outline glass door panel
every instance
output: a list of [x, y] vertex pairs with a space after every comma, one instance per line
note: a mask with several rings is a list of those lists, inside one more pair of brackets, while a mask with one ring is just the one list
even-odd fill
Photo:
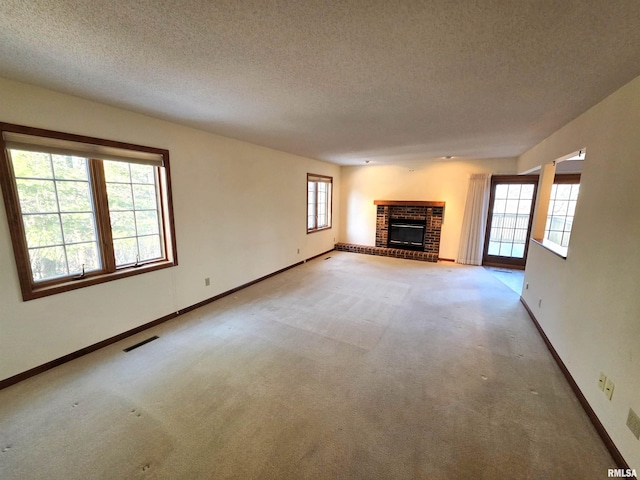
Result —
[[521, 269], [525, 265], [532, 222], [532, 212], [535, 200], [538, 176], [493, 176], [487, 228], [484, 251], [483, 264], [515, 267]]

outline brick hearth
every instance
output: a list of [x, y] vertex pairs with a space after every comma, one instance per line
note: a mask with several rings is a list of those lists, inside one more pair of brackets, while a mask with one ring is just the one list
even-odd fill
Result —
[[[376, 200], [374, 203], [377, 207], [375, 247], [350, 244], [335, 244], [337, 250], [376, 255], [436, 262], [438, 258], [445, 202], [409, 201], [392, 201]], [[425, 220], [425, 244], [424, 251], [415, 251], [388, 247], [388, 237], [389, 219], [416, 220]]]

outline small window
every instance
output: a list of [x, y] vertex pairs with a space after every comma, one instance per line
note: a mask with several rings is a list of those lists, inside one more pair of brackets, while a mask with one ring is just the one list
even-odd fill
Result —
[[0, 171], [5, 202], [23, 297], [28, 300], [166, 267], [177, 265], [172, 216], [168, 151], [1, 123], [3, 144]]
[[562, 247], [568, 248], [580, 186], [580, 175], [556, 175], [552, 186], [544, 236], [545, 239], [553, 243]]
[[311, 174], [307, 174], [307, 229], [308, 233], [331, 228], [332, 196], [332, 177]]

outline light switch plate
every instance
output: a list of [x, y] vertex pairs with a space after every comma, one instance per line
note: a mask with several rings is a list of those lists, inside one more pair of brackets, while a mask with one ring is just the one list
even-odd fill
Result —
[[610, 378], [607, 378], [606, 382], [605, 383], [605, 387], [604, 392], [608, 399], [611, 400], [615, 386], [615, 385]]
[[605, 384], [607, 379], [606, 375], [602, 372], [600, 372], [600, 375], [598, 381], [598, 386], [600, 390], [604, 391], [605, 388]]

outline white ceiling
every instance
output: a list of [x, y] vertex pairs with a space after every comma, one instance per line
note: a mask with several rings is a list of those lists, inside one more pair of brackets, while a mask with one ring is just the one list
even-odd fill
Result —
[[341, 164], [388, 163], [449, 155], [474, 158], [507, 157], [519, 155], [640, 73], [640, 0], [469, 0], [465, 1], [323, 0], [107, 0], [2, 0], [0, 11], [0, 76], [103, 102], [273, 148]]

